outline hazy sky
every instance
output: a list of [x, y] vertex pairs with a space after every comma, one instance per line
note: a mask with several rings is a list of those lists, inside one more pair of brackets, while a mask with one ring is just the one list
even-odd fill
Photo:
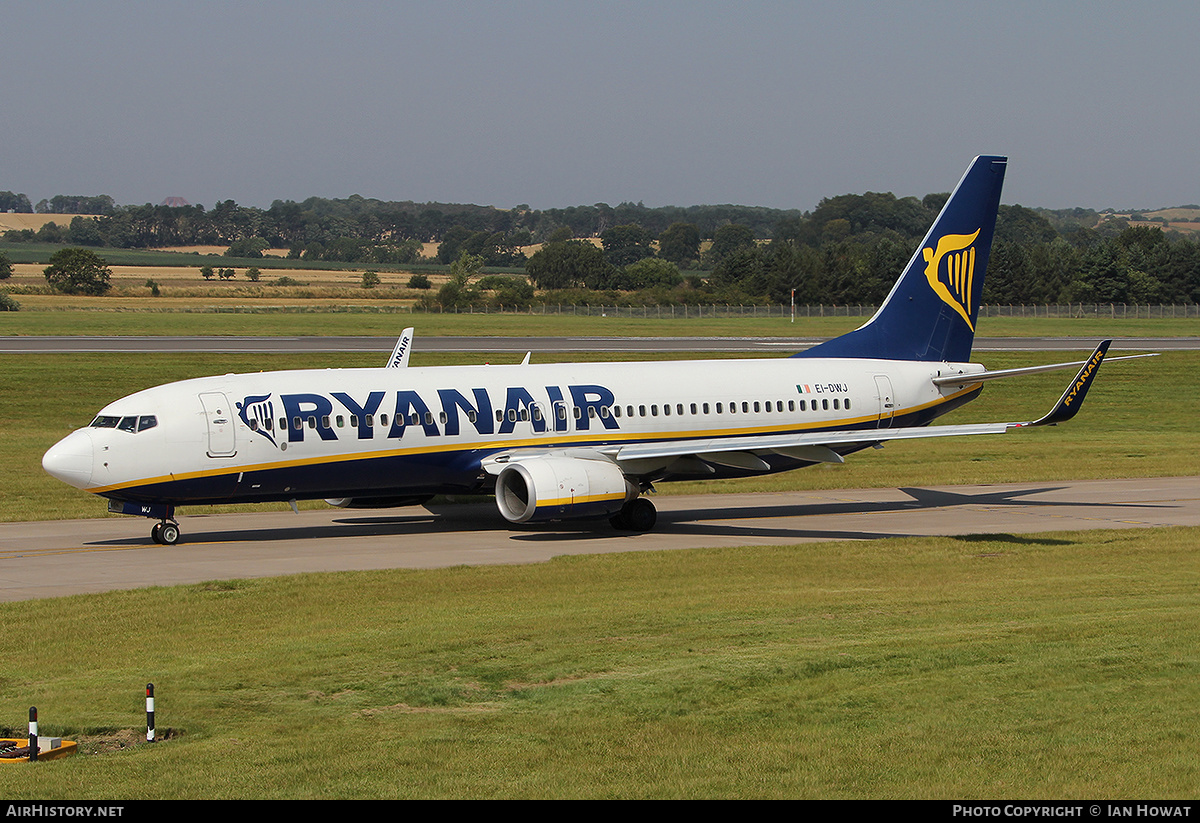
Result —
[[4, 45], [0, 52], [0, 189], [26, 193], [33, 202], [58, 194], [109, 194], [120, 204], [156, 203], [171, 195], [210, 207], [221, 199], [265, 208], [274, 200], [349, 196], [544, 208], [634, 200], [650, 206], [730, 203], [811, 210], [824, 196], [872, 190], [917, 196], [951, 189], [974, 154], [1009, 154], [1004, 202], [1047, 207], [1163, 207], [1200, 201], [1200, 2], [1027, 2], [451, 2], [72, 2], [0, 0]]

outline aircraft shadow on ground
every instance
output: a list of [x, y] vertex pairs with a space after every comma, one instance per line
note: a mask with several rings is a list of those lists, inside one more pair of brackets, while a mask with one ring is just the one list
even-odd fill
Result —
[[[897, 536], [894, 532], [792, 528], [738, 523], [742, 521], [821, 516], [848, 516], [922, 511], [967, 506], [1110, 508], [1170, 508], [1170, 504], [1138, 503], [1098, 503], [1093, 501], [1028, 499], [1034, 495], [1057, 491], [1065, 487], [998, 490], [968, 493], [907, 487], [900, 489], [909, 499], [885, 501], [852, 501], [791, 505], [737, 505], [661, 511], [653, 534], [727, 539], [870, 540]], [[204, 530], [201, 517], [186, 523], [183, 543], [258, 542], [379, 536], [420, 537], [483, 531], [505, 532], [511, 540], [538, 542], [572, 542], [621, 538], [635, 540], [645, 535], [613, 530], [604, 519], [521, 525], [506, 523], [491, 503], [466, 503], [438, 506], [434, 512], [407, 509], [404, 513], [342, 517], [328, 524], [279, 527]], [[88, 545], [133, 545], [149, 541], [146, 537], [93, 541]]]

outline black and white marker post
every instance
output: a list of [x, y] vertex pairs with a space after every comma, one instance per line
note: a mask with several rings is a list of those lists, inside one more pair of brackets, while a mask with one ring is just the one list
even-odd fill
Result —
[[29, 712], [28, 737], [29, 737], [29, 753], [28, 758], [29, 762], [33, 762], [37, 761], [38, 753], [38, 734], [37, 711], [36, 707], [30, 707]]
[[146, 687], [146, 703], [147, 727], [146, 738], [147, 742], [155, 742], [154, 702], [154, 687], [152, 683], [148, 683]]

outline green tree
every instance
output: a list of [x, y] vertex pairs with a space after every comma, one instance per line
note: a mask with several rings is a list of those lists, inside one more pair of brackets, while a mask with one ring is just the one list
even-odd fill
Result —
[[444, 308], [464, 308], [477, 302], [479, 298], [479, 291], [470, 285], [470, 279], [481, 272], [484, 262], [483, 257], [462, 252], [456, 261], [451, 264], [449, 281], [440, 288], [436, 300]]
[[665, 260], [680, 265], [687, 261], [695, 260], [699, 258], [700, 235], [697, 226], [691, 223], [676, 222], [663, 231], [658, 238], [659, 244], [659, 256]]
[[88, 250], [80, 248], [67, 248], [55, 253], [49, 260], [50, 264], [44, 271], [44, 275], [51, 288], [61, 293], [68, 294], [103, 295], [111, 288], [110, 278], [111, 272], [105, 260]]
[[66, 242], [74, 245], [87, 246], [100, 246], [105, 243], [95, 218], [76, 216], [71, 221], [66, 233]]
[[607, 282], [613, 270], [602, 251], [590, 242], [573, 240], [547, 244], [530, 258], [526, 265], [526, 271], [534, 285], [540, 289], [559, 289], [579, 287], [587, 283]]
[[211, 280], [214, 276], [214, 271], [212, 266], [209, 266], [205, 266], [200, 268], [200, 272], [202, 276], [205, 280]]
[[628, 291], [633, 291], [656, 287], [674, 287], [682, 283], [682, 277], [677, 266], [672, 262], [658, 258], [645, 258], [627, 266], [613, 275], [610, 281], [610, 287]]
[[605, 258], [614, 266], [625, 266], [654, 255], [651, 245], [653, 238], [650, 232], [638, 225], [630, 224], [615, 226], [605, 231], [601, 235]]
[[260, 237], [252, 237], [234, 241], [225, 252], [224, 256], [230, 257], [243, 258], [261, 259], [264, 251], [270, 248], [270, 242]]
[[362, 288], [367, 289], [372, 289], [381, 282], [378, 274], [374, 271], [365, 271], [362, 276]]
[[33, 213], [33, 207], [27, 195], [15, 193], [10, 191], [2, 191], [0, 194], [0, 212], [4, 212], [11, 211], [19, 213]]
[[9, 279], [12, 275], [14, 270], [11, 262], [5, 254], [0, 253], [0, 280]]
[[709, 251], [709, 255], [714, 266], [719, 264], [732, 254], [748, 249], [754, 246], [755, 237], [752, 229], [744, 225], [732, 223], [719, 228], [714, 232], [712, 245]]
[[411, 289], [416, 289], [427, 290], [431, 288], [431, 282], [427, 276], [423, 274], [413, 274], [410, 278], [406, 286]]
[[249, 267], [246, 272], [246, 277], [253, 282], [258, 282], [261, 277], [261, 270], [257, 267]]

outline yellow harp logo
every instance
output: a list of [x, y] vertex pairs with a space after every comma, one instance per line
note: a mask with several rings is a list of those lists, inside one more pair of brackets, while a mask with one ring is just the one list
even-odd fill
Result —
[[973, 332], [974, 328], [971, 319], [971, 302], [975, 269], [975, 250], [973, 243], [981, 231], [977, 230], [972, 235], [944, 235], [937, 241], [936, 250], [926, 247], [922, 251], [926, 263], [925, 274], [931, 287], [941, 300], [961, 315]]

